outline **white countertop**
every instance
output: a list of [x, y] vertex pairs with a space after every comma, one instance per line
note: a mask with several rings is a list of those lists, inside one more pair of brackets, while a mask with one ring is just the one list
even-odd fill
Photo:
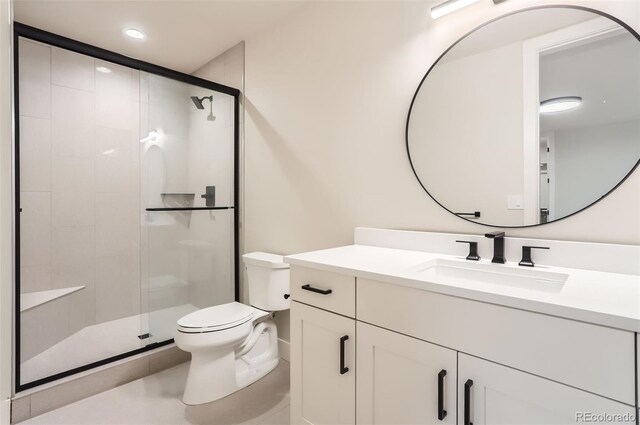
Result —
[[[497, 284], [434, 276], [418, 275], [416, 271], [419, 265], [434, 259], [466, 260], [464, 257], [406, 250], [359, 245], [352, 245], [287, 256], [284, 261], [293, 265], [339, 273], [420, 289], [437, 293], [510, 307], [631, 331], [640, 332], [640, 276], [635, 275], [536, 265], [535, 270], [569, 274], [569, 278], [558, 292], [547, 291]], [[513, 262], [509, 262], [500, 267], [523, 269]], [[491, 263], [486, 258], [478, 263]]]

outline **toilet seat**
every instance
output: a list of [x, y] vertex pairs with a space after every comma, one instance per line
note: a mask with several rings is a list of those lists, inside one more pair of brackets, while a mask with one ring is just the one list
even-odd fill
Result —
[[186, 333], [204, 333], [221, 331], [239, 326], [253, 319], [254, 317], [254, 309], [246, 305], [237, 302], [233, 302], [202, 309], [189, 314], [180, 319], [177, 324], [179, 332]]

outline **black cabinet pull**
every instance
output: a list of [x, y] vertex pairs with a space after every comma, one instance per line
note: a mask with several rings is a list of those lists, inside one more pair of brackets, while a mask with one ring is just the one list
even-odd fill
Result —
[[324, 295], [328, 295], [332, 293], [332, 290], [330, 289], [325, 289], [327, 290], [315, 288], [308, 284], [304, 284], [306, 285], [302, 285], [301, 289], [317, 293]]
[[469, 378], [464, 385], [464, 425], [473, 425], [470, 418], [471, 389], [473, 385], [473, 381]]
[[340, 338], [340, 374], [342, 375], [348, 372], [349, 368], [345, 366], [345, 343], [349, 338], [348, 334]]
[[446, 370], [442, 369], [438, 374], [438, 418], [441, 422], [446, 416], [447, 412], [444, 408], [444, 379], [447, 374]]

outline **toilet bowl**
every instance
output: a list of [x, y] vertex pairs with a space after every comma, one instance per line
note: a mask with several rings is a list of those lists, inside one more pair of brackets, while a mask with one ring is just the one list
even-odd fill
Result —
[[274, 369], [279, 364], [277, 329], [272, 319], [275, 311], [289, 309], [289, 266], [282, 262], [282, 256], [260, 252], [242, 255], [247, 271], [250, 305], [234, 302], [201, 309], [178, 319], [175, 337], [175, 344], [184, 351], [191, 352], [192, 356], [183, 399], [184, 404], [195, 405], [210, 402], [224, 397], [258, 380]]

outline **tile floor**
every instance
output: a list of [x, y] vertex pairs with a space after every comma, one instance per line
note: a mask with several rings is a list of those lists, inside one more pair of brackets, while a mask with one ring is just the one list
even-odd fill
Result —
[[248, 387], [223, 399], [203, 405], [195, 406], [187, 406], [180, 402], [188, 370], [188, 362], [146, 377], [20, 423], [26, 425], [162, 425], [285, 425], [289, 425], [289, 364], [285, 361], [281, 361], [280, 365], [270, 374]]

